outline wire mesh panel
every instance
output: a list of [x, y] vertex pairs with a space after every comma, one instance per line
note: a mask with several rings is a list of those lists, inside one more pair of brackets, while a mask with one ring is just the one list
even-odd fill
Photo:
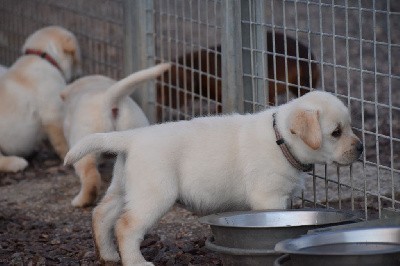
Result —
[[[356, 163], [351, 167], [316, 166], [314, 173], [307, 181], [301, 205], [358, 209], [364, 211], [366, 218], [381, 216], [382, 208], [399, 208], [400, 166], [399, 160], [400, 146], [399, 138], [400, 134], [400, 90], [396, 89], [399, 85], [400, 67], [396, 59], [400, 51], [400, 37], [399, 33], [400, 5], [398, 1], [273, 1], [242, 0], [243, 61], [243, 77], [245, 104], [245, 110], [255, 111], [267, 105], [282, 104], [291, 98], [304, 94], [308, 90], [317, 88], [334, 93], [349, 107], [355, 131], [363, 140], [365, 151], [361, 162]], [[265, 13], [259, 13], [260, 2]]]
[[195, 116], [216, 113], [221, 111], [221, 56], [220, 35], [222, 19], [219, 13], [221, 9], [221, 1], [201, 0], [154, 0], [155, 45], [156, 43], [155, 62], [168, 61], [173, 63], [172, 71], [161, 78], [157, 84], [157, 117], [159, 121], [185, 119]]
[[122, 0], [73, 0], [69, 1], [57, 0], [2, 0], [0, 3], [0, 63], [7, 66], [11, 65], [21, 54], [21, 48], [27, 36], [42, 27], [50, 25], [57, 25], [62, 26], [76, 34], [81, 48], [84, 74], [103, 74], [115, 78], [121, 78], [123, 74], [123, 36], [124, 24], [123, 4]]
[[[293, 97], [302, 95], [317, 86], [320, 78], [319, 70], [307, 36], [300, 37], [302, 30], [294, 26], [290, 29], [284, 24], [279, 25], [279, 20], [285, 22], [285, 13], [279, 13], [279, 8], [282, 4], [282, 2], [250, 1], [242, 1], [242, 23], [243, 45], [243, 59], [244, 71], [243, 75], [245, 90], [245, 109], [251, 111], [255, 111], [268, 105], [278, 105]], [[291, 14], [296, 11], [292, 9]]]

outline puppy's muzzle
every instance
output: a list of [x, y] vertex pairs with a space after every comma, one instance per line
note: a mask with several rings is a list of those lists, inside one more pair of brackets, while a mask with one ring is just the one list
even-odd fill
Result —
[[352, 144], [351, 145], [351, 150], [352, 156], [350, 157], [354, 158], [352, 160], [354, 161], [360, 158], [364, 150], [363, 143], [357, 138], [355, 139], [354, 139]]

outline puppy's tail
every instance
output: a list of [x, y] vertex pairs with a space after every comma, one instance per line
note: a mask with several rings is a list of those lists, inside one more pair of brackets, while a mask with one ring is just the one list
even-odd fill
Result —
[[162, 63], [155, 66], [136, 72], [117, 82], [109, 88], [107, 89], [105, 98], [108, 100], [111, 105], [118, 102], [122, 97], [132, 94], [137, 87], [135, 86], [146, 81], [157, 77], [169, 69], [170, 69], [171, 65], [170, 63]]
[[64, 161], [64, 165], [71, 165], [78, 161], [86, 155], [90, 153], [97, 152], [105, 152], [116, 153], [125, 152], [127, 148], [127, 141], [130, 135], [128, 131], [118, 131], [120, 132], [100, 133], [95, 133], [87, 136], [83, 138], [74, 145], [69, 151], [66, 155]]

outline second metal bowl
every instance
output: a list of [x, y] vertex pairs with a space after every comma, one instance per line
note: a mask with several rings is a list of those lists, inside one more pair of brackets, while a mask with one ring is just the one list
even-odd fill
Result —
[[293, 266], [305, 266], [322, 265], [326, 266], [335, 265], [383, 265], [387, 266], [392, 265], [400, 265], [400, 227], [385, 227], [381, 228], [371, 228], [335, 231], [307, 235], [294, 239], [285, 240], [276, 244], [275, 251], [281, 253], [285, 253], [290, 255], [290, 260]]

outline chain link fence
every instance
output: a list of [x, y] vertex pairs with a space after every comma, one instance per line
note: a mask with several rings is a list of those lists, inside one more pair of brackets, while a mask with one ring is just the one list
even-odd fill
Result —
[[0, 64], [7, 66], [11, 65], [21, 54], [21, 48], [26, 38], [32, 33], [38, 29], [50, 25], [57, 25], [62, 26], [71, 31], [76, 35], [81, 47], [84, 74], [103, 74], [118, 79], [124, 76], [123, 70], [124, 54], [123, 43], [124, 45], [124, 13], [122, 0], [71, 0], [67, 1], [55, 0], [0, 0]]

